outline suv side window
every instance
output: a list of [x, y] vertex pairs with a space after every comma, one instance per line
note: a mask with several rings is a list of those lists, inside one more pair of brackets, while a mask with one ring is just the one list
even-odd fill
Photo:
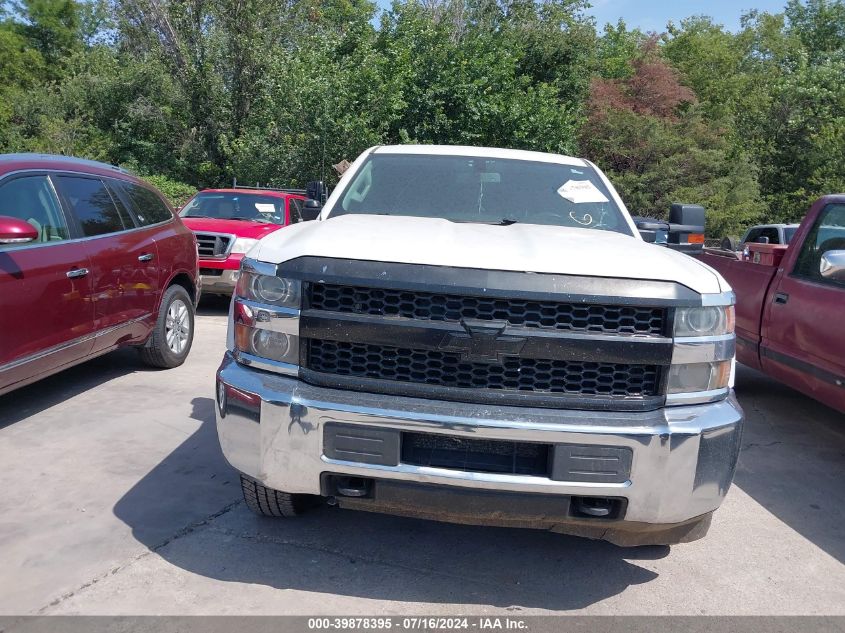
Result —
[[302, 207], [303, 201], [299, 199], [295, 198], [288, 198], [289, 209], [290, 219], [291, 224], [298, 223], [302, 221]]
[[173, 218], [173, 214], [157, 194], [146, 188], [129, 182], [121, 181], [120, 185], [128, 198], [141, 225], [148, 225], [160, 223]]
[[121, 217], [131, 218], [126, 227], [136, 226], [140, 225], [137, 218], [127, 207], [127, 200], [118, 187], [117, 188], [118, 181], [111, 179], [104, 179], [104, 182], [116, 206]]
[[121, 231], [134, 227], [132, 220], [119, 210], [103, 182], [99, 178], [60, 175], [53, 177], [58, 193], [65, 201], [77, 220], [82, 231], [83, 236], [88, 237], [98, 236]]
[[835, 250], [845, 250], [845, 204], [830, 204], [823, 210], [804, 243], [796, 265], [793, 274], [816, 282], [840, 286], [845, 286], [844, 282], [827, 279], [821, 276], [820, 269], [821, 258], [824, 253]]
[[46, 175], [17, 177], [0, 185], [0, 215], [21, 219], [32, 225], [38, 232], [38, 236], [34, 241], [21, 244], [0, 245], [4, 249], [23, 246], [27, 244], [63, 241], [69, 239], [68, 226], [52, 187]]

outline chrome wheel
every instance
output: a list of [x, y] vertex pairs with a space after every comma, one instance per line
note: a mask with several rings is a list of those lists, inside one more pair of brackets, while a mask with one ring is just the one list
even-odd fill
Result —
[[185, 303], [180, 299], [175, 299], [168, 308], [165, 324], [166, 343], [171, 351], [176, 354], [181, 354], [186, 347], [190, 336], [190, 331], [191, 325], [189, 311]]

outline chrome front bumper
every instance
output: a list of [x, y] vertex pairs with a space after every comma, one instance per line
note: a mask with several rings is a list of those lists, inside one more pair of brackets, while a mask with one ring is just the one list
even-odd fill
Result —
[[203, 294], [213, 294], [230, 295], [233, 293], [236, 286], [240, 270], [222, 270], [222, 275], [201, 275]]
[[[315, 387], [299, 380], [241, 366], [227, 352], [217, 375], [217, 427], [223, 453], [232, 466], [268, 487], [291, 493], [321, 494], [321, 474], [328, 473], [385, 480], [397, 480], [471, 489], [574, 496], [621, 498], [627, 500], [624, 523], [675, 525], [708, 514], [718, 507], [730, 487], [738, 455], [743, 413], [732, 394], [721, 402], [691, 406], [669, 407], [649, 412], [607, 412], [492, 406], [379, 395]], [[629, 447], [633, 452], [629, 479], [619, 484], [552, 480], [546, 477], [462, 471], [405, 464], [394, 466], [375, 465], [331, 459], [325, 455], [323, 443], [324, 425], [328, 422], [471, 438], [544, 443]]]

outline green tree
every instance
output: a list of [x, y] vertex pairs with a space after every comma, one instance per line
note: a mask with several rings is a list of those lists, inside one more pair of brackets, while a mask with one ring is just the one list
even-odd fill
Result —
[[845, 42], [845, 4], [840, 0], [789, 0], [785, 9], [785, 16], [789, 26], [788, 33], [799, 41], [803, 50], [807, 52], [811, 64], [824, 62], [831, 56], [841, 56]]
[[747, 52], [740, 37], [726, 30], [706, 16], [695, 16], [681, 21], [679, 26], [670, 23], [663, 37], [662, 55], [680, 72], [681, 81], [693, 89], [700, 100], [707, 116], [727, 126], [732, 126], [734, 112], [740, 104], [748, 105], [748, 99], [757, 96], [748, 92], [748, 81], [742, 70], [743, 61]]
[[707, 121], [693, 91], [681, 84], [679, 75], [661, 56], [655, 42], [651, 41], [642, 47], [632, 64], [633, 74], [625, 79], [595, 79], [592, 87], [588, 122], [582, 132], [581, 143], [586, 154], [606, 170], [634, 214], [665, 218], [672, 202], [702, 203], [708, 210], [707, 232], [712, 238], [739, 233], [743, 227], [761, 217], [763, 210], [756, 179], [756, 171], [745, 155], [733, 151], [724, 132]]
[[[540, 37], [526, 37], [535, 28], [538, 32], [555, 30], [543, 22], [545, 14], [530, 14], [521, 22], [502, 24], [512, 14], [504, 15], [498, 5], [482, 7], [468, 6], [463, 8], [464, 21], [432, 17], [432, 9], [415, 2], [397, 3], [383, 19], [378, 38], [378, 50], [382, 52], [400, 85], [403, 107], [390, 128], [389, 139], [433, 143], [491, 145], [563, 152], [574, 151], [581, 104], [579, 99], [563, 98], [580, 81], [586, 82], [589, 70], [585, 67], [573, 73], [564, 81], [562, 77], [572, 65], [560, 58], [561, 67], [552, 70], [547, 62], [562, 52], [559, 47], [539, 48]], [[561, 28], [561, 17], [553, 12], [552, 23]]]
[[79, 3], [74, 0], [22, 0], [14, 6], [20, 20], [16, 22], [17, 29], [43, 57], [49, 78], [58, 78], [65, 69], [68, 58], [82, 47], [81, 12]]
[[799, 220], [811, 202], [820, 195], [845, 190], [845, 166], [842, 140], [845, 127], [845, 91], [842, 78], [845, 74], [845, 4], [840, 0], [790, 0], [783, 15], [753, 14], [748, 16], [742, 36], [750, 42], [743, 69], [762, 106], [743, 110], [737, 115], [738, 136], [746, 138], [759, 170], [761, 191], [769, 207], [769, 218], [773, 220]]
[[628, 30], [626, 23], [620, 18], [615, 26], [611, 24], [606, 24], [602, 35], [597, 41], [595, 65], [598, 76], [604, 79], [621, 79], [630, 77], [633, 72], [632, 61], [637, 57], [639, 49], [648, 41], [648, 36], [638, 29]]

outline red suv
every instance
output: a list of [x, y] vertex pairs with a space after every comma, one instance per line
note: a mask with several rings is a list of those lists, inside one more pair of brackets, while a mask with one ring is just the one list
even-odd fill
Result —
[[183, 363], [191, 347], [194, 328], [194, 309], [199, 296], [196, 240], [155, 189], [120, 169], [103, 163], [50, 155], [0, 155], [0, 395], [120, 346], [137, 346], [148, 365], [171, 368]]
[[307, 215], [305, 190], [268, 189], [239, 187], [230, 189], [206, 189], [197, 194], [181, 209], [180, 214], [186, 226], [195, 232], [197, 237], [203, 292], [207, 294], [231, 295], [235, 287], [241, 262], [245, 254], [260, 239], [270, 233], [303, 220], [303, 214]]

